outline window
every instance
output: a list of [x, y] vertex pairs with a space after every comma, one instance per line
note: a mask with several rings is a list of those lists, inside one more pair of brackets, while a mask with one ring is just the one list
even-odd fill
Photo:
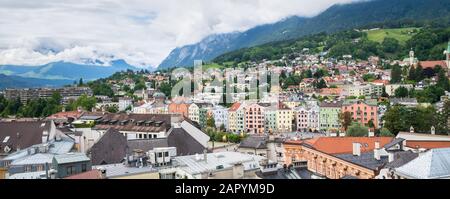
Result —
[[169, 152], [164, 152], [164, 156], [167, 157], [169, 156]]
[[75, 168], [72, 166], [68, 166], [67, 168], [66, 166], [67, 175], [70, 175], [75, 174]]
[[10, 136], [6, 136], [3, 141], [3, 143], [9, 142], [8, 141], [10, 138]]
[[87, 165], [86, 164], [82, 164], [81, 168], [82, 172], [86, 172], [87, 170]]
[[158, 157], [161, 158], [163, 153], [158, 153]]

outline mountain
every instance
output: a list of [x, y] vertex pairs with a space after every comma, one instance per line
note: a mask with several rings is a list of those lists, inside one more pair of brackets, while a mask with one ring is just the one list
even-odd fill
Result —
[[116, 72], [128, 70], [138, 70], [137, 68], [132, 66], [128, 64], [123, 60], [117, 60], [112, 62], [111, 66], [102, 66], [90, 64], [86, 65], [78, 64], [67, 62], [56, 62], [43, 65], [39, 66], [24, 66], [6, 65], [0, 66], [0, 74], [18, 76], [26, 78], [32, 78], [52, 80], [77, 80], [81, 78], [88, 81], [107, 77], [115, 73]]
[[31, 78], [27, 78], [16, 76], [9, 76], [1, 74], [0, 75], [0, 91], [1, 89], [10, 88], [28, 88], [49, 87], [60, 87], [69, 84], [73, 83], [73, 81], [69, 80], [53, 80], [43, 79]]
[[446, 0], [373, 0], [347, 4], [339, 4], [332, 6], [317, 16], [309, 18], [294, 16], [273, 24], [269, 24], [256, 27], [244, 32], [237, 32], [210, 36], [196, 44], [180, 47], [173, 50], [167, 58], [159, 65], [159, 69], [164, 69], [179, 66], [192, 66], [195, 59], [201, 59], [205, 61], [209, 61], [218, 56], [225, 53], [243, 48], [250, 47], [271, 42], [287, 40], [299, 38], [303, 36], [322, 32], [326, 32], [330, 33], [342, 30], [365, 26], [370, 24], [391, 22], [396, 21], [411, 21], [416, 22], [429, 20], [446, 17], [450, 17], [450, 1]]

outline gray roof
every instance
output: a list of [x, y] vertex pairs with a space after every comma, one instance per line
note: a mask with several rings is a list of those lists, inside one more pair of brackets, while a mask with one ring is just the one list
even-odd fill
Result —
[[110, 164], [119, 163], [123, 161], [126, 155], [127, 145], [127, 138], [117, 131], [116, 129], [110, 128], [106, 132], [99, 140], [98, 142], [94, 144], [90, 150], [92, 162], [93, 165]]
[[154, 149], [155, 148], [168, 147], [168, 142], [167, 138], [163, 138], [161, 139], [147, 139], [141, 140], [143, 139], [135, 140], [129, 140], [127, 141], [128, 149], [128, 154], [131, 154], [133, 151], [138, 149], [143, 151], [146, 152]]
[[157, 172], [157, 169], [148, 166], [140, 168], [136, 167], [129, 167], [123, 164], [110, 164], [108, 165], [94, 166], [93, 170], [94, 169], [97, 169], [102, 168], [106, 170], [106, 177], [108, 178], [121, 177], [126, 176], [139, 174], [146, 173], [150, 173]]
[[394, 161], [387, 163], [386, 166], [388, 168], [397, 168], [402, 166], [413, 160], [419, 156], [420, 155], [411, 151], [399, 151], [401, 152], [396, 152], [394, 155]]
[[90, 161], [90, 159], [83, 153], [66, 153], [68, 154], [55, 155], [54, 158], [58, 164], [64, 164], [68, 163], [81, 162]]
[[305, 168], [290, 169], [286, 170], [283, 168], [281, 168], [274, 172], [268, 172], [264, 173], [260, 171], [256, 172], [256, 175], [261, 178], [264, 179], [312, 179], [313, 172], [309, 171]]
[[239, 146], [240, 148], [244, 148], [261, 149], [266, 149], [267, 147], [267, 137], [265, 136], [250, 136], [242, 141]]
[[334, 155], [339, 158], [358, 165], [368, 168], [372, 170], [377, 170], [388, 162], [388, 157], [384, 156], [382, 156], [380, 160], [376, 160], [374, 157], [374, 152], [366, 152], [368, 153], [363, 153], [362, 152], [360, 156], [355, 156], [352, 154], [342, 154]]
[[396, 138], [389, 143], [384, 146], [385, 149], [388, 149], [396, 145], [396, 144], [400, 144], [406, 139], [400, 138]]
[[4, 149], [7, 145], [12, 151], [16, 151], [17, 148], [23, 149], [31, 146], [37, 144], [42, 143], [43, 132], [46, 131], [50, 134], [51, 121], [15, 121], [11, 122], [0, 122], [0, 149], [2, 153]]
[[433, 149], [427, 152], [406, 164], [396, 169], [395, 168], [395, 172], [400, 175], [404, 176], [408, 178], [419, 179], [433, 179], [446, 178], [450, 178], [450, 148], [442, 148], [440, 149]]
[[360, 179], [354, 176], [348, 175], [346, 175], [341, 178], [342, 179], [350, 179], [348, 180], [356, 179]]
[[222, 169], [229, 169], [233, 167], [236, 163], [242, 163], [246, 171], [260, 168], [259, 162], [265, 158], [260, 156], [244, 154], [236, 152], [220, 152], [216, 153], [207, 153], [207, 161], [202, 159], [203, 155], [202, 154], [198, 155], [186, 156], [179, 156], [174, 158], [175, 162], [184, 170], [188, 173], [193, 174], [198, 174], [218, 170], [218, 166]]

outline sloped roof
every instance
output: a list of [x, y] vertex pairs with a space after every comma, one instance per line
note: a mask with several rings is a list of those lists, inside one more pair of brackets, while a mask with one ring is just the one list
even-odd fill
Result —
[[397, 168], [404, 165], [418, 157], [419, 154], [415, 153], [411, 151], [401, 151], [394, 154], [394, 161], [387, 163], [386, 166], [388, 168]]
[[396, 169], [395, 168], [396, 173], [409, 178], [418, 179], [429, 179], [450, 178], [450, 148], [443, 148], [441, 149], [433, 149], [421, 155], [417, 158], [406, 164]]
[[124, 159], [126, 155], [127, 143], [127, 138], [117, 131], [117, 130], [110, 128], [100, 139], [97, 143], [94, 144], [90, 150], [92, 163], [93, 165], [108, 164], [120, 163]]
[[373, 151], [375, 147], [375, 143], [376, 141], [380, 142], [380, 148], [391, 142], [393, 138], [391, 137], [318, 137], [309, 140], [305, 140], [302, 144], [308, 146], [319, 151], [330, 154], [344, 154], [353, 152], [353, 143], [358, 143], [362, 144], [361, 149], [361, 153], [366, 152]]
[[65, 179], [102, 179], [102, 176], [100, 171], [96, 169], [93, 170], [81, 173], [64, 178]]
[[419, 148], [429, 149], [442, 148], [449, 148], [450, 146], [450, 141], [406, 141], [406, 145], [407, 147], [416, 149]]
[[58, 164], [63, 164], [77, 162], [81, 162], [90, 161], [90, 159], [83, 153], [67, 153], [69, 154], [65, 154], [55, 155], [54, 158]]
[[239, 146], [240, 148], [244, 148], [261, 149], [266, 149], [267, 147], [267, 137], [265, 136], [250, 136], [242, 141]]
[[12, 122], [0, 122], [0, 149], [2, 153], [4, 149], [7, 145], [12, 151], [16, 151], [18, 146], [22, 149], [29, 147], [33, 145], [42, 143], [42, 136], [44, 131], [50, 132], [51, 125], [51, 121], [27, 121], [23, 122], [16, 121]]

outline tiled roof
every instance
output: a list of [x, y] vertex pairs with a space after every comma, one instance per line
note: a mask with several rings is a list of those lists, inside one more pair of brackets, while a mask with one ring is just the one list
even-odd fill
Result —
[[435, 68], [436, 65], [438, 65], [445, 68], [446, 66], [447, 68], [446, 62], [442, 60], [437, 60], [439, 61], [420, 61], [419, 63], [422, 67], [422, 68], [426, 69], [424, 68]]
[[241, 105], [241, 103], [237, 102], [233, 104], [229, 110], [230, 111], [237, 111]]
[[94, 144], [90, 150], [92, 163], [93, 165], [108, 164], [120, 163], [124, 159], [126, 155], [127, 142], [127, 138], [117, 131], [113, 129], [109, 129], [100, 139], [97, 143]]
[[82, 173], [81, 173], [64, 178], [65, 179], [102, 179], [102, 176], [100, 171], [96, 169], [89, 171]]
[[416, 149], [417, 148], [431, 149], [440, 148], [450, 148], [450, 141], [406, 141], [406, 145], [407, 147]]
[[401, 152], [396, 152], [394, 155], [394, 159], [393, 161], [386, 164], [386, 167], [389, 168], [397, 168], [404, 165], [413, 160], [419, 156], [420, 155], [411, 151], [399, 151]]
[[393, 138], [389, 137], [319, 137], [314, 139], [306, 140], [302, 143], [319, 151], [330, 154], [343, 154], [352, 153], [353, 149], [353, 143], [361, 143], [361, 153], [373, 151], [375, 147], [375, 143], [376, 141], [380, 142], [380, 148], [387, 144], [391, 142]]
[[239, 146], [240, 148], [244, 148], [261, 149], [266, 149], [267, 147], [267, 137], [263, 136], [250, 136], [242, 141]]
[[323, 101], [325, 102], [320, 103], [320, 107], [329, 107], [338, 108], [342, 107], [343, 101], [337, 101], [329, 102]]

